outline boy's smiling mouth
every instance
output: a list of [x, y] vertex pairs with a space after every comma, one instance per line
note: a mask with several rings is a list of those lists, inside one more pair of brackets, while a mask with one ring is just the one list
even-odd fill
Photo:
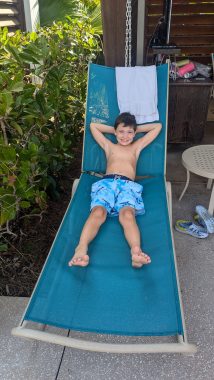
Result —
[[125, 144], [130, 143], [133, 141], [131, 140], [119, 140], [120, 143]]

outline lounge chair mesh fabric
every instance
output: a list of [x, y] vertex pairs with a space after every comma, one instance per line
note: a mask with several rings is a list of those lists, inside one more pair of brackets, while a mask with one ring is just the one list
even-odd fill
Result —
[[91, 119], [111, 124], [119, 113], [116, 95], [115, 72], [114, 68], [108, 68], [91, 64], [89, 71], [89, 80], [83, 166], [83, 170], [78, 187], [66, 213], [51, 250], [49, 257], [23, 319], [65, 328], [82, 331], [123, 335], [155, 336], [183, 334], [180, 306], [176, 277], [169, 219], [168, 214], [164, 173], [165, 167], [165, 139], [167, 96], [167, 86], [168, 66], [164, 65], [157, 68], [158, 76], [158, 107], [163, 128], [161, 133], [155, 141], [142, 153], [138, 163], [137, 176], [148, 175], [153, 176], [138, 180], [144, 188], [145, 215], [137, 217], [137, 222], [142, 233], [143, 248], [151, 257], [153, 263], [138, 270], [131, 267], [130, 250], [125, 240], [122, 229], [117, 218], [107, 218], [106, 223], [102, 226], [99, 234], [91, 244], [89, 249], [90, 263], [88, 267], [82, 268], [76, 267], [68, 268], [67, 263], [73, 254], [85, 221], [89, 213], [90, 203], [90, 191], [92, 183], [99, 179], [86, 171], [105, 172], [105, 158], [103, 152], [93, 140], [88, 129]]

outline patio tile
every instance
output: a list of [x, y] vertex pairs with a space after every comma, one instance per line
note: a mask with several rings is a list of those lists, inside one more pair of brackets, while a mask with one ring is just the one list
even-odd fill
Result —
[[[11, 329], [17, 326], [20, 320], [29, 298], [7, 297], [0, 297], [0, 343], [1, 341], [0, 350], [0, 380], [51, 380], [55, 379], [58, 369], [61, 357], [63, 351], [63, 347], [30, 340], [25, 340], [11, 335]], [[61, 333], [66, 334], [65, 330]]]

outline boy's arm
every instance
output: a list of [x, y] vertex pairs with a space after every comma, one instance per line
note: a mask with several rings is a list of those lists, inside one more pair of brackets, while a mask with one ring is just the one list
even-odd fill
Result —
[[162, 126], [162, 124], [160, 123], [149, 123], [151, 124], [138, 125], [136, 133], [148, 132], [143, 136], [136, 141], [135, 140], [134, 144], [136, 151], [137, 155], [140, 154], [141, 150], [145, 148], [148, 145], [157, 137], [161, 130]]
[[104, 136], [104, 133], [107, 133], [114, 134], [114, 127], [103, 124], [95, 123], [91, 123], [90, 125], [90, 129], [93, 136], [97, 143], [105, 150], [111, 143], [111, 141]]

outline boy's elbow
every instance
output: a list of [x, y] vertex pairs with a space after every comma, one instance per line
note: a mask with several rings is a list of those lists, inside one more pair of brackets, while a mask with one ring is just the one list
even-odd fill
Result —
[[157, 127], [159, 131], [160, 132], [162, 128], [162, 123], [158, 123], [157, 126]]

